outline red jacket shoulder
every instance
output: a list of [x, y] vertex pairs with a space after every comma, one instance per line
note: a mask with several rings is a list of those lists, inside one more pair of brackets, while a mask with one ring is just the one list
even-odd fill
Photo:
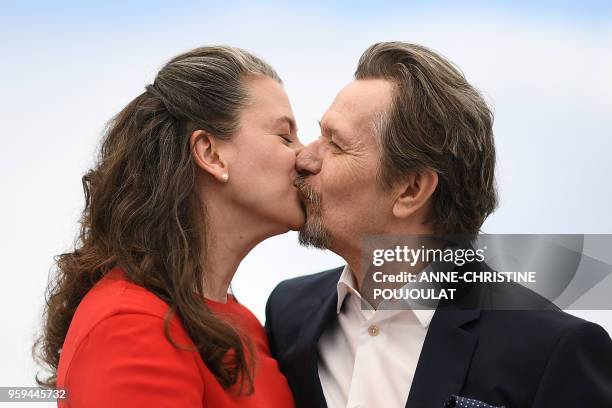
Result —
[[[114, 268], [88, 292], [79, 305], [71, 323], [62, 349], [58, 371], [58, 386], [64, 382], [76, 360], [83, 360], [83, 349], [96, 347], [95, 356], [103, 357], [109, 354], [109, 346], [115, 347], [114, 353], [129, 352], [131, 345], [147, 343], [147, 348], [141, 350], [144, 351], [171, 353], [174, 359], [175, 348], [164, 335], [164, 320], [169, 309], [167, 304], [149, 291], [127, 280], [122, 270]], [[177, 316], [171, 316], [169, 336], [179, 345], [193, 348], [193, 344]], [[201, 361], [197, 352], [191, 352], [188, 359]], [[92, 359], [93, 355], [85, 358]]]

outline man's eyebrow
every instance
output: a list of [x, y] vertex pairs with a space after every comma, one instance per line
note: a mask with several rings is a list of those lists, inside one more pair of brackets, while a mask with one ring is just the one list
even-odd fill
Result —
[[338, 133], [337, 129], [334, 128], [330, 126], [329, 125], [327, 122], [324, 122], [320, 120], [317, 120], [318, 123], [322, 132], [327, 133], [331, 135], [335, 135]]
[[333, 137], [338, 140], [342, 143], [346, 143], [344, 139], [340, 133], [336, 128], [329, 126], [330, 125], [326, 122], [322, 122], [320, 119], [318, 122], [322, 132], [329, 135], [330, 137], [334, 136]]

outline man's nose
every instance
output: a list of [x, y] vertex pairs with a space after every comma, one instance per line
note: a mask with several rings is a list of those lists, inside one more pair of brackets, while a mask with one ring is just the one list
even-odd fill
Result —
[[301, 149], [296, 158], [296, 170], [300, 173], [305, 173], [316, 174], [320, 171], [321, 167], [321, 157], [320, 153], [321, 143], [320, 138]]

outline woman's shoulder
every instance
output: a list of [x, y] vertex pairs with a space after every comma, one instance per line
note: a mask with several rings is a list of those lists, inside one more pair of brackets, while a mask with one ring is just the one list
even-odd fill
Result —
[[[58, 380], [66, 376], [76, 356], [93, 343], [102, 342], [109, 351], [108, 344], [123, 350], [121, 344], [134, 344], [145, 341], [150, 349], [156, 347], [171, 350], [169, 342], [164, 332], [164, 321], [169, 310], [169, 306], [150, 291], [128, 280], [121, 269], [113, 269], [108, 273], [87, 293], [78, 306], [67, 333], [61, 353], [60, 366], [58, 370]], [[176, 343], [190, 347], [194, 345], [175, 314], [169, 318], [169, 334]], [[99, 355], [103, 355], [106, 350], [98, 350]]]
[[164, 319], [170, 308], [164, 301], [148, 290], [128, 280], [123, 269], [115, 268], [110, 271], [84, 296], [75, 313], [72, 324], [88, 326], [94, 325], [113, 315], [124, 314], [141, 314]]
[[92, 288], [81, 302], [72, 321], [61, 352], [57, 376], [57, 386], [69, 389], [72, 406], [102, 407], [111, 406], [121, 407], [144, 406], [201, 406], [205, 384], [215, 379], [203, 363], [196, 348], [176, 316], [171, 317], [167, 337], [163, 326], [169, 306], [149, 291], [127, 280], [121, 270], [113, 270]]

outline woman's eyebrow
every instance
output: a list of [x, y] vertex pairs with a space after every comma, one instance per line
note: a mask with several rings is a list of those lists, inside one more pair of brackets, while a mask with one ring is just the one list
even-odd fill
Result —
[[288, 116], [284, 115], [280, 117], [278, 117], [272, 122], [274, 126], [278, 126], [286, 124], [288, 124], [290, 128], [290, 132], [297, 131], [297, 126], [293, 118], [292, 118]]

